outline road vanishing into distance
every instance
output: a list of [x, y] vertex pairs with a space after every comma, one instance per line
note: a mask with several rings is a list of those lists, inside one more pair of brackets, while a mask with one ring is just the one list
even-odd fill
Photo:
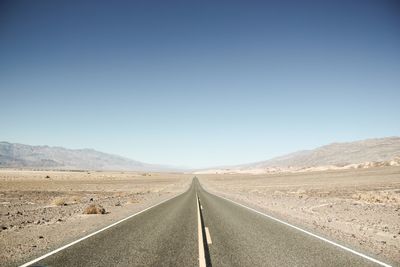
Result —
[[41, 257], [21, 266], [166, 266], [318, 266], [388, 266], [363, 254], [357, 255], [355, 251], [330, 243], [311, 234], [247, 208], [209, 193], [202, 188], [197, 178], [194, 178], [191, 186], [186, 192], [178, 196], [130, 217], [125, 220]]

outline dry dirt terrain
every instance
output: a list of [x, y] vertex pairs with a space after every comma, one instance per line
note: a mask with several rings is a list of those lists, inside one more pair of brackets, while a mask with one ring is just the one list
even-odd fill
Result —
[[382, 167], [366, 169], [331, 171], [304, 173], [287, 173], [263, 175], [245, 175], [241, 174], [231, 175], [197, 175], [205, 189], [213, 193], [231, 199], [307, 229], [365, 252], [387, 261], [400, 265], [400, 167]]
[[[0, 173], [0, 248], [0, 266], [14, 266], [77, 239], [105, 226], [161, 201], [172, 197], [186, 190], [191, 182], [192, 175], [176, 174], [116, 172], [31, 171], [9, 170], [2, 169]], [[89, 205], [95, 205], [97, 209], [90, 210], [99, 213], [106, 211], [104, 214], [83, 214]]]

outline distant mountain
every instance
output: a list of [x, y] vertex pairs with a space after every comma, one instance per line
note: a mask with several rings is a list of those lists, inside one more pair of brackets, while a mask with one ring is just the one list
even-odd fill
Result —
[[133, 160], [116, 155], [108, 154], [91, 149], [67, 149], [62, 147], [34, 146], [4, 142], [0, 142], [0, 167], [19, 168], [57, 169], [74, 170], [105, 170], [160, 171], [170, 170], [165, 166], [149, 164]]
[[343, 143], [334, 143], [311, 150], [304, 150], [268, 160], [254, 163], [202, 171], [197, 173], [261, 173], [306, 170], [316, 170], [346, 168], [364, 168], [383, 165], [396, 165], [399, 160], [400, 154], [400, 137], [388, 137], [386, 138], [369, 139], [360, 141]]
[[355, 142], [339, 143], [335, 143], [317, 148], [312, 150], [301, 151], [269, 160], [247, 165], [249, 167], [314, 167], [328, 165], [342, 166], [350, 164], [369, 162], [374, 162], [390, 160], [397, 156], [400, 156], [400, 137], [388, 137], [390, 138], [370, 139]]
[[[335, 143], [310, 150], [301, 151], [264, 161], [253, 163], [227, 167], [216, 168], [198, 171], [195, 173], [268, 173], [294, 171], [307, 171], [346, 168], [367, 168], [377, 166], [396, 165], [400, 165], [400, 137], [387, 137], [389, 138], [369, 139], [361, 141], [342, 143]], [[126, 171], [130, 170], [135, 171], [173, 171], [174, 169], [165, 166], [145, 163], [114, 155], [101, 152], [91, 149], [68, 149], [60, 147], [38, 146], [34, 146], [4, 142], [0, 142], [0, 168], [24, 168], [47, 169], [84, 170], [122, 170]]]

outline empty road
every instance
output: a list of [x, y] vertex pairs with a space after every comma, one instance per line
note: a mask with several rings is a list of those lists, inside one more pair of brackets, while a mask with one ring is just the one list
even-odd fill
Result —
[[382, 266], [381, 262], [374, 262], [279, 222], [207, 192], [202, 187], [195, 177], [191, 186], [188, 191], [182, 194], [103, 231], [35, 262], [30, 262], [24, 266], [160, 266], [297, 266]]

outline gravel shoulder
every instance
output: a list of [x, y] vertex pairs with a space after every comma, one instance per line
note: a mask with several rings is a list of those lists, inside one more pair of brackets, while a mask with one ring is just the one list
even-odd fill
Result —
[[[81, 172], [0, 170], [0, 248], [0, 261], [2, 266], [16, 266], [97, 230], [157, 203], [175, 196], [183, 192], [190, 186], [192, 175], [160, 173], [106, 172]], [[103, 207], [106, 214], [83, 214], [85, 208], [92, 204]]]
[[302, 173], [287, 173], [264, 175], [245, 175], [241, 174], [231, 175], [197, 175], [204, 188], [210, 192], [236, 201], [280, 218], [325, 236], [346, 244], [384, 260], [400, 265], [400, 202], [400, 167], [382, 167], [359, 170], [348, 170]]

